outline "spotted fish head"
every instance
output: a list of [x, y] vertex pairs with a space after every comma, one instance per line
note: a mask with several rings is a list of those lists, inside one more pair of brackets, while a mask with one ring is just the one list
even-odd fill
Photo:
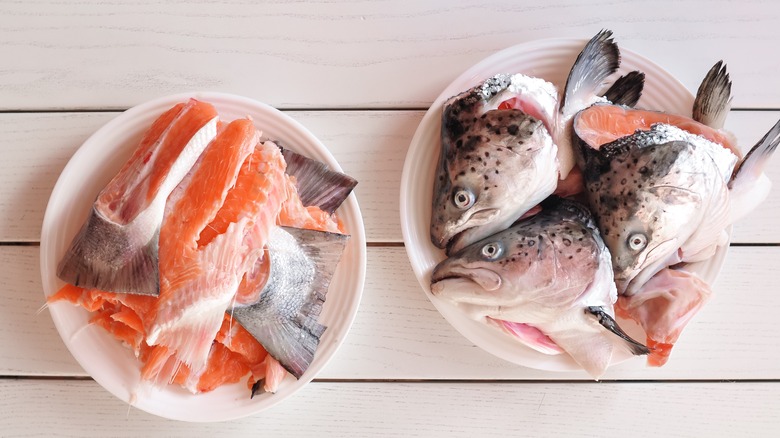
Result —
[[604, 245], [593, 236], [598, 233], [585, 207], [571, 207], [574, 203], [562, 200], [560, 205], [553, 206], [545, 205], [542, 212], [492, 236], [474, 243], [458, 251], [437, 266], [432, 275], [432, 293], [452, 302], [482, 308], [486, 315], [499, 308], [508, 308], [532, 302], [548, 308], [568, 308], [576, 299], [579, 291], [583, 290], [593, 279], [600, 262]]
[[598, 162], [590, 162], [585, 171], [586, 190], [594, 210], [602, 236], [612, 255], [616, 285], [619, 293], [629, 295], [638, 291], [645, 282], [662, 269], [680, 261], [679, 251], [687, 236], [693, 232], [700, 221], [705, 188], [700, 177], [703, 170], [693, 153], [691, 144], [681, 141], [647, 143], [645, 139], [637, 143], [639, 133], [604, 146], [599, 154], [592, 154], [591, 159], [598, 158]]
[[463, 122], [448, 121], [450, 130], [443, 130], [441, 153], [434, 184], [431, 226], [431, 240], [437, 247], [455, 250], [507, 227], [539, 201], [539, 192], [553, 191], [557, 178], [556, 147], [542, 122], [516, 109], [492, 110]]

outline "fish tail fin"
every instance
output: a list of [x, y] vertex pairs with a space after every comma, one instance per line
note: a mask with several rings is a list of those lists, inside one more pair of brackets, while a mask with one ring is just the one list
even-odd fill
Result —
[[[271, 267], [271, 272], [258, 301], [250, 305], [233, 307], [230, 313], [281, 365], [297, 378], [301, 377], [312, 361], [321, 336], [326, 328], [317, 321], [323, 306], [331, 279], [349, 236], [335, 233], [282, 227], [276, 227], [272, 233], [268, 243]], [[301, 275], [288, 275], [291, 270]]]
[[295, 177], [298, 193], [304, 206], [316, 206], [325, 211], [332, 214], [349, 195], [357, 184], [357, 180], [343, 173], [331, 170], [324, 164], [287, 149], [282, 148], [282, 152], [287, 165], [286, 173]]
[[716, 129], [720, 129], [724, 126], [726, 117], [731, 107], [731, 99], [732, 101], [731, 88], [732, 84], [724, 63], [721, 59], [708, 72], [698, 89], [693, 106], [692, 115], [693, 119], [703, 124]]
[[576, 104], [589, 101], [588, 96], [593, 95], [607, 77], [616, 72], [620, 64], [620, 55], [618, 47], [614, 41], [610, 30], [602, 30], [593, 37], [585, 46], [575, 61], [567, 79], [560, 107], [561, 112], [572, 115], [582, 109]]
[[633, 339], [621, 329], [613, 317], [607, 313], [603, 307], [592, 306], [587, 308], [586, 307], [586, 312], [595, 316], [600, 324], [609, 331], [613, 333], [625, 341], [627, 347], [633, 355], [648, 355], [651, 351], [648, 347]]
[[619, 77], [603, 95], [607, 100], [616, 105], [622, 105], [630, 107], [634, 107], [638, 102], [641, 97], [645, 83], [645, 73], [638, 71], [632, 71], [623, 76]]
[[[158, 248], [159, 238], [159, 228], [150, 233], [143, 229], [143, 220], [134, 220], [125, 225], [116, 224], [103, 216], [94, 206], [88, 219], [74, 238], [58, 265], [57, 272], [58, 277], [68, 283], [80, 287], [105, 291], [130, 293], [155, 296], [159, 295]], [[116, 243], [113, 245], [106, 245], [106, 241]]]

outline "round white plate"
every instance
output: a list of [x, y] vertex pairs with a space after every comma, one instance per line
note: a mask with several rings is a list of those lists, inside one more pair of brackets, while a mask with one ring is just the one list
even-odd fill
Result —
[[[56, 277], [56, 264], [85, 219], [96, 196], [129, 157], [145, 131], [160, 114], [174, 105], [192, 97], [213, 104], [224, 121], [250, 116], [266, 138], [280, 141], [285, 147], [325, 163], [332, 169], [341, 171], [339, 164], [321, 142], [299, 123], [272, 107], [250, 99], [228, 94], [203, 92], [168, 96], [129, 109], [96, 131], [73, 156], [61, 174], [53, 190], [44, 217], [41, 239], [41, 269], [44, 292], [47, 297], [56, 292], [64, 283]], [[254, 414], [278, 403], [297, 391], [314, 378], [333, 356], [343, 341], [354, 319], [361, 298], [365, 275], [366, 257], [364, 226], [356, 197], [353, 192], [337, 212], [351, 237], [330, 285], [327, 300], [319, 320], [327, 327], [313, 361], [299, 381], [288, 375], [275, 394], [262, 394], [251, 399], [245, 380], [219, 388], [209, 393], [194, 395], [174, 385], [147, 393], [138, 393], [131, 405], [150, 413], [171, 419], [200, 422], [229, 420]], [[101, 385], [117, 397], [129, 403], [140, 381], [140, 364], [131, 352], [101, 328], [88, 324], [88, 312], [67, 302], [57, 302], [48, 306], [54, 323], [67, 347], [82, 367]]]
[[[573, 62], [588, 40], [574, 39], [548, 39], [521, 44], [498, 52], [478, 63], [459, 76], [439, 95], [425, 115], [413, 137], [406, 157], [401, 180], [400, 201], [401, 226], [406, 250], [416, 277], [426, 294], [445, 319], [466, 338], [487, 352], [511, 362], [531, 368], [554, 371], [568, 371], [582, 369], [567, 355], [545, 355], [521, 344], [510, 335], [469, 318], [448, 302], [434, 296], [430, 293], [430, 279], [433, 268], [446, 257], [444, 252], [432, 245], [429, 235], [434, 171], [439, 153], [442, 104], [447, 99], [478, 84], [487, 78], [500, 73], [520, 73], [548, 80], [562, 90]], [[647, 74], [644, 91], [638, 107], [690, 116], [694, 97], [680, 82], [658, 65], [631, 51], [621, 48], [621, 64], [619, 75], [637, 69]], [[725, 257], [725, 247], [707, 262], [695, 267], [696, 272], [712, 285]], [[613, 365], [631, 357], [628, 352], [616, 351], [612, 361]], [[624, 322], [626, 330], [633, 335], [632, 323]], [[645, 340], [640, 332], [639, 341]]]

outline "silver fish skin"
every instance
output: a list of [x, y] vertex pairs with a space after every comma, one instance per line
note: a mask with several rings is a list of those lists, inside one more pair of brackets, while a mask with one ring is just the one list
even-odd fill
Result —
[[[433, 271], [431, 290], [436, 297], [451, 302], [473, 319], [505, 330], [519, 324], [530, 330], [538, 330], [569, 355], [595, 378], [601, 376], [610, 362], [615, 347], [621, 345], [637, 354], [647, 354], [647, 348], [626, 336], [613, 320], [613, 304], [618, 297], [612, 277], [611, 258], [587, 209], [576, 202], [553, 197], [543, 203], [541, 212], [505, 230], [462, 249], [440, 263]], [[524, 337], [517, 338], [538, 351], [550, 352], [548, 348]]]
[[236, 305], [228, 311], [275, 359], [296, 378], [300, 378], [312, 362], [321, 336], [327, 328], [318, 322], [333, 274], [342, 255], [349, 235], [285, 227], [275, 227], [269, 237], [267, 254], [270, 259], [270, 274], [256, 302]]
[[555, 191], [559, 181], [565, 177], [574, 164], [570, 136], [572, 116], [581, 109], [605, 98], [596, 95], [605, 78], [618, 70], [619, 53], [609, 31], [602, 31], [588, 42], [572, 68], [561, 103], [556, 86], [544, 80], [520, 74], [499, 74], [445, 102], [442, 113], [441, 146], [433, 187], [431, 226], [431, 242], [449, 253], [506, 228], [530, 209]]

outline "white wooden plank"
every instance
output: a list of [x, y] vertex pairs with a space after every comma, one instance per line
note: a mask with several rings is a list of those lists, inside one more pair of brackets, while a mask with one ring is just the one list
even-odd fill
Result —
[[780, 100], [780, 59], [773, 55], [779, 43], [780, 11], [775, 3], [763, 0], [721, 1], [714, 6], [708, 0], [646, 2], [620, 1], [593, 3], [563, 0], [550, 4], [510, 0], [475, 2], [467, 0], [392, 1], [264, 2], [135, 2], [87, 0], [78, 2], [24, 1], [4, 2], [0, 7], [0, 26], [3, 30], [2, 59], [13, 60], [0, 69], [0, 109], [57, 108], [123, 108], [164, 94], [201, 89], [237, 92], [286, 108], [427, 106], [445, 85], [467, 68], [500, 49], [531, 40], [562, 37], [588, 38], [605, 26], [612, 27], [620, 44], [647, 56], [673, 73], [691, 90], [695, 90], [708, 68], [720, 58], [729, 62], [736, 89], [735, 105], [743, 107], [777, 107]]
[[492, 436], [496, 435], [548, 437], [556, 436], [601, 437], [607, 436], [658, 437], [731, 437], [740, 436], [763, 437], [776, 436], [780, 423], [777, 408], [780, 403], [780, 383], [668, 383], [664, 384], [616, 383], [557, 384], [439, 383], [313, 383], [283, 403], [253, 416], [229, 422], [204, 424], [185, 423], [163, 419], [127, 406], [91, 381], [25, 380], [0, 380], [0, 407], [4, 413], [0, 418], [0, 431], [9, 436], [29, 435], [32, 424], [36, 434], [86, 436], [248, 436], [343, 437], [394, 436], [413, 437]]
[[[370, 242], [401, 242], [398, 190], [406, 151], [423, 113], [418, 111], [294, 111], [288, 113], [305, 125], [331, 150], [346, 172], [357, 178], [359, 182], [356, 191], [364, 218], [367, 237]], [[117, 115], [113, 113], [39, 113], [35, 114], [0, 114], [0, 149], [4, 157], [0, 164], [0, 241], [37, 241], [48, 197], [60, 172], [81, 143], [101, 125]], [[736, 226], [732, 241], [743, 243], [780, 242], [780, 230], [774, 219], [780, 215], [780, 192], [776, 188], [762, 207]], [[727, 127], [735, 132], [744, 148], [750, 148], [780, 116], [780, 111], [735, 111], [730, 114]], [[774, 157], [770, 163], [769, 176], [780, 185], [780, 159]]]
[[[458, 333], [438, 312], [426, 297], [413, 275], [403, 248], [372, 248], [368, 252], [367, 276], [363, 298], [354, 324], [344, 344], [319, 377], [329, 379], [499, 379], [525, 380], [590, 379], [582, 372], [558, 373], [529, 369], [500, 360], [476, 347]], [[780, 309], [780, 301], [773, 275], [780, 257], [780, 247], [739, 247], [731, 249], [725, 269], [715, 287], [714, 296], [685, 331], [668, 364], [662, 368], [647, 368], [640, 358], [611, 368], [603, 379], [659, 380], [672, 379], [780, 379], [780, 350], [780, 333], [772, 328]], [[37, 247], [0, 247], [0, 275], [6, 279], [5, 291], [0, 297], [0, 370], [0, 375], [84, 376], [84, 372], [65, 349], [47, 313], [36, 315], [43, 302], [38, 272]]]

